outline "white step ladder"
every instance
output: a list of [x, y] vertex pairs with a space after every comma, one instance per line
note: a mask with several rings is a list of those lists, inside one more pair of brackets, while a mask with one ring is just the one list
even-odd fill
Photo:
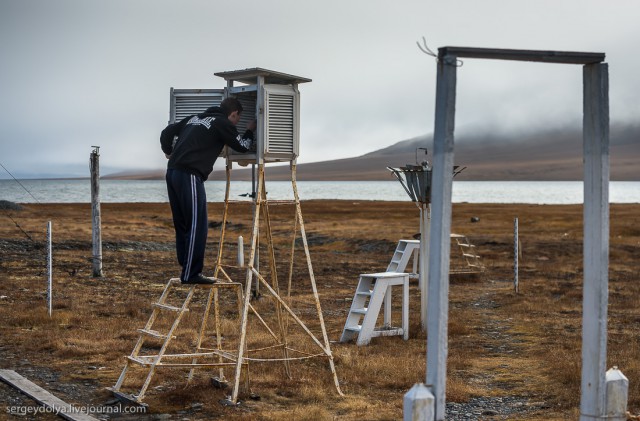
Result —
[[[409, 326], [409, 273], [384, 272], [382, 273], [361, 274], [359, 281], [342, 334], [340, 342], [345, 342], [357, 338], [356, 342], [358, 346], [367, 345], [373, 337], [402, 335], [404, 340], [408, 340]], [[402, 285], [402, 327], [391, 327], [391, 298], [392, 286]], [[377, 318], [384, 301], [384, 324], [380, 327], [376, 327]]]
[[420, 240], [404, 240], [399, 240], [399, 241], [392, 258], [386, 270], [388, 272], [405, 272], [407, 266], [413, 255], [413, 269], [410, 275], [410, 279], [417, 279], [418, 275], [418, 267], [420, 247]]

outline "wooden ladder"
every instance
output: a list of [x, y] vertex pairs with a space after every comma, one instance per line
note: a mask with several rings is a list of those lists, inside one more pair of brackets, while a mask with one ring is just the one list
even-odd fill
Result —
[[[189, 289], [181, 305], [172, 305], [167, 302], [172, 287], [182, 285], [179, 278], [172, 278], [166, 284], [158, 301], [152, 304], [153, 310], [144, 328], [138, 329], [139, 337], [130, 355], [126, 357], [125, 365], [115, 385], [110, 389], [115, 396], [124, 401], [141, 405], [147, 405], [142, 402], [157, 367], [163, 366], [186, 367], [192, 367], [189, 376], [190, 381], [195, 366], [219, 366], [220, 364], [213, 361], [209, 364], [200, 364], [196, 362], [199, 357], [213, 357], [221, 352], [199, 352], [205, 325], [208, 316], [212, 294], [220, 287], [234, 287], [239, 288], [239, 298], [242, 294], [240, 283], [226, 282], [218, 279], [215, 284], [201, 284], [185, 285]], [[183, 354], [167, 354], [166, 352], [172, 339], [177, 338], [174, 334], [184, 314], [189, 313], [189, 306], [197, 289], [211, 289], [210, 298], [203, 318], [198, 345], [195, 353]], [[120, 391], [131, 363], [148, 368], [148, 372], [140, 390], [137, 394], [128, 394]], [[154, 329], [154, 324], [159, 315], [166, 312], [175, 314], [175, 318], [166, 332], [160, 332]], [[160, 349], [156, 355], [139, 355], [145, 342], [148, 338], [155, 338], [163, 341]], [[191, 364], [164, 362], [165, 359], [174, 360], [178, 358], [186, 358], [192, 360]]]
[[[358, 346], [367, 345], [373, 337], [402, 335], [404, 340], [408, 340], [409, 302], [409, 273], [384, 272], [383, 273], [361, 274], [348, 316], [339, 342], [345, 342], [357, 338], [356, 342]], [[402, 327], [391, 327], [391, 294], [392, 286], [402, 285]], [[384, 302], [384, 324], [380, 327], [376, 327], [378, 316]]]
[[[485, 270], [484, 266], [481, 261], [481, 257], [477, 254], [475, 245], [472, 244], [465, 235], [450, 233], [450, 239], [454, 240], [461, 253], [463, 259], [466, 264], [467, 271], [472, 272], [480, 272]], [[453, 269], [452, 272], [465, 272], [465, 267]]]

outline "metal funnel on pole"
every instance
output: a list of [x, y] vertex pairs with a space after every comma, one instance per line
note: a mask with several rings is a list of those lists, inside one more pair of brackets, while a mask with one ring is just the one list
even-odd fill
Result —
[[[399, 168], [387, 167], [395, 176], [413, 202], [417, 205], [420, 210], [420, 245], [419, 268], [419, 287], [421, 295], [421, 323], [423, 330], [427, 330], [427, 309], [428, 275], [429, 270], [428, 263], [430, 230], [431, 226], [431, 211], [430, 206], [431, 200], [432, 172], [432, 168], [429, 162], [425, 160], [418, 164], [413, 165], [409, 164]], [[467, 167], [454, 166], [453, 176], [457, 175]], [[423, 150], [427, 154], [427, 148], [416, 148], [416, 162], [418, 161], [417, 156], [417, 150]]]
[[430, 228], [431, 175], [433, 170], [427, 161], [423, 161], [420, 165], [408, 165], [398, 168], [386, 167], [393, 173], [413, 202], [417, 205], [420, 210], [420, 245], [419, 268], [419, 286], [421, 297], [421, 323], [423, 330], [426, 330], [427, 323], [428, 259], [428, 251]]

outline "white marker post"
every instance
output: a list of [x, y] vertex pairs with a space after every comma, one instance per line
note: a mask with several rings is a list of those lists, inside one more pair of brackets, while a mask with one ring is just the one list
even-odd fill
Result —
[[434, 402], [435, 398], [428, 388], [422, 383], [414, 385], [404, 396], [403, 401], [403, 421], [433, 421], [435, 416], [434, 411]]
[[237, 263], [239, 267], [244, 268], [244, 250], [243, 237], [239, 235], [238, 239], [237, 248]]
[[519, 280], [518, 276], [519, 264], [519, 244], [518, 223], [518, 219], [517, 216], [514, 220], [514, 289], [516, 294], [519, 293]]
[[52, 224], [50, 220], [47, 224], [47, 242], [48, 246], [47, 261], [48, 285], [47, 291], [47, 295], [48, 313], [51, 318], [52, 314]]
[[626, 376], [619, 370], [617, 366], [615, 366], [606, 372], [606, 418], [610, 421], [627, 421], [627, 416], [628, 390], [629, 382]]

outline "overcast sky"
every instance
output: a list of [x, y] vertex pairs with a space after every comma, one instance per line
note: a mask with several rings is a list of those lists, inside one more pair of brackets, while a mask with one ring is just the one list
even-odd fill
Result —
[[[419, 50], [416, 44], [424, 35], [431, 49], [448, 46], [604, 52], [609, 65], [611, 123], [638, 121], [640, 85], [638, 43], [640, 39], [640, 2], [636, 0], [463, 0], [441, 1], [321, 0], [173, 1], [157, 0], [0, 0], [0, 162], [17, 177], [64, 176], [88, 176], [88, 160], [93, 144], [101, 147], [101, 175], [123, 170], [164, 168], [166, 161], [159, 147], [159, 134], [169, 119], [169, 88], [223, 88], [226, 83], [213, 72], [260, 67], [313, 79], [311, 83], [301, 84], [301, 147], [299, 163], [357, 156], [406, 139], [433, 132], [437, 61]], [[490, 130], [503, 132], [580, 125], [582, 116], [582, 70], [580, 66], [466, 59], [458, 72], [456, 134]], [[1, 167], [0, 178], [10, 178]]]

